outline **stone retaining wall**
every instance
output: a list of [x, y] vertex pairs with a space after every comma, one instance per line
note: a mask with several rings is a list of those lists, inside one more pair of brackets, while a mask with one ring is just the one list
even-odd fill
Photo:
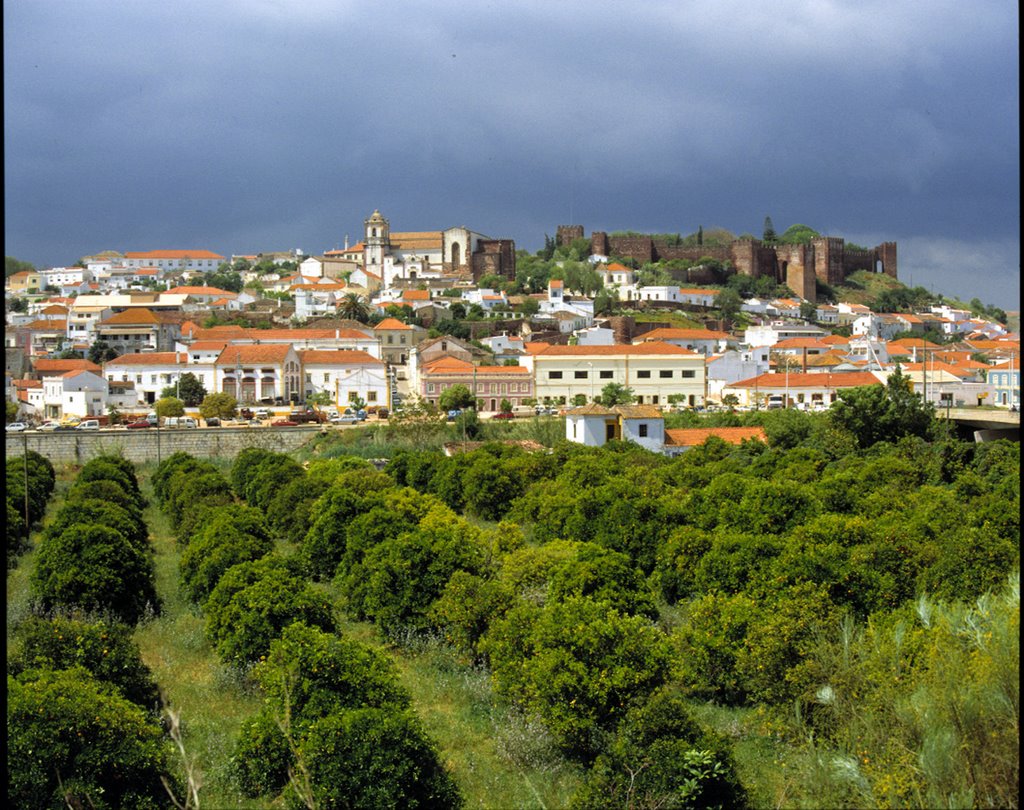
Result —
[[7, 457], [20, 455], [25, 447], [41, 454], [55, 464], [83, 464], [95, 456], [110, 453], [118, 454], [135, 463], [158, 461], [180, 451], [199, 457], [221, 457], [232, 458], [245, 448], [259, 447], [276, 452], [292, 452], [321, 432], [319, 426], [277, 427], [227, 427], [203, 429], [169, 429], [89, 431], [76, 430], [52, 432], [29, 431], [22, 434], [6, 434], [6, 453]]

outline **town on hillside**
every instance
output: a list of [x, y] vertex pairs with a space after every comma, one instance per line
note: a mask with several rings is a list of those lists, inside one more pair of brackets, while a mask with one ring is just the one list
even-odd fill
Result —
[[288, 425], [305, 413], [344, 424], [413, 407], [448, 410], [452, 389], [469, 392], [464, 404], [487, 418], [565, 414], [569, 439], [594, 444], [626, 436], [658, 448], [682, 447], [686, 437], [630, 434], [629, 424], [676, 409], [828, 409], [844, 389], [882, 384], [897, 371], [934, 407], [1018, 410], [1020, 402], [1019, 339], [1005, 312], [974, 299], [968, 304], [898, 283], [895, 242], [867, 249], [798, 226], [757, 239], [719, 231], [683, 236], [596, 232], [586, 239], [582, 226], [561, 226], [535, 255], [461, 226], [439, 231], [396, 231], [376, 209], [364, 222], [360, 240], [314, 255], [295, 250], [226, 256], [204, 249], [109, 251], [83, 257], [73, 265], [40, 269], [8, 257], [5, 286], [6, 393], [9, 430], [151, 425], [158, 401], [180, 400], [182, 425], [208, 426], [225, 420], [201, 417], [201, 404], [219, 394], [237, 418]]

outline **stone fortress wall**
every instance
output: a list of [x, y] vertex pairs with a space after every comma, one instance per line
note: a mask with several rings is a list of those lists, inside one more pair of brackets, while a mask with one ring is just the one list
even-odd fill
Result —
[[[736, 272], [755, 277], [769, 276], [788, 286], [802, 298], [814, 301], [817, 280], [829, 285], [839, 284], [852, 272], [861, 269], [883, 273], [897, 279], [897, 243], [888, 241], [868, 250], [848, 249], [843, 238], [825, 236], [813, 239], [807, 244], [783, 244], [765, 245], [759, 240], [751, 238], [739, 239], [726, 246], [680, 246], [646, 235], [614, 236], [596, 230], [590, 236], [591, 254], [632, 258], [642, 263], [680, 259], [694, 261], [707, 257], [730, 263]], [[567, 245], [577, 239], [585, 238], [583, 225], [562, 225], [557, 228], [556, 244]], [[710, 279], [691, 277], [690, 283], [710, 283]]]

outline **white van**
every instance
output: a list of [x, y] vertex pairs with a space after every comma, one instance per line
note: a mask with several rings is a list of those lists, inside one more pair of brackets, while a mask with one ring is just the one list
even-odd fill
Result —
[[198, 423], [194, 418], [186, 416], [180, 417], [167, 417], [165, 420], [165, 427], [172, 428], [198, 428]]
[[78, 423], [75, 428], [79, 430], [98, 430], [100, 427], [99, 421], [94, 419], [87, 419]]

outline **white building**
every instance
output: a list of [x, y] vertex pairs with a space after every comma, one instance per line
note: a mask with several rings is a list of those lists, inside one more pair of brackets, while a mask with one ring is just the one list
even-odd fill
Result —
[[750, 327], [745, 330], [743, 342], [750, 347], [773, 346], [778, 342], [787, 338], [808, 337], [826, 337], [829, 333], [825, 330], [813, 325], [803, 324], [790, 324], [779, 322], [774, 322], [770, 324]]
[[306, 398], [324, 392], [330, 394], [333, 405], [343, 408], [358, 400], [368, 405], [389, 405], [389, 387], [385, 363], [365, 352], [340, 350], [303, 350], [298, 353], [304, 377], [304, 389]]
[[589, 346], [527, 345], [528, 353], [519, 362], [533, 371], [535, 396], [541, 402], [571, 402], [580, 394], [592, 403], [608, 383], [615, 383], [632, 390], [637, 404], [667, 405], [672, 395], [679, 395], [684, 402], [693, 405], [703, 404], [706, 390], [705, 361], [702, 355], [665, 343], [652, 342], [638, 345]]

